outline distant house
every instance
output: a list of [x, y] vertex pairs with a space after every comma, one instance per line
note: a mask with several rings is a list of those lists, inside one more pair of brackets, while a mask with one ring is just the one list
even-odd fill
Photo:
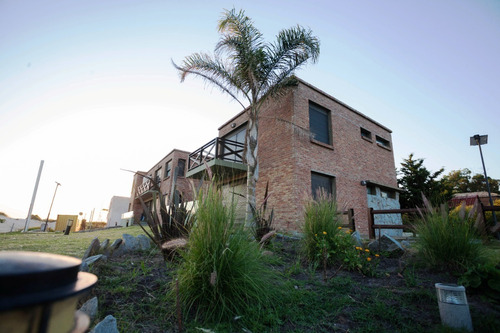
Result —
[[[450, 207], [455, 207], [461, 205], [463, 201], [467, 205], [473, 205], [477, 198], [485, 207], [490, 205], [488, 192], [484, 191], [485, 192], [478, 192], [460, 193], [454, 194], [452, 198], [449, 203]], [[496, 193], [491, 193], [492, 199], [494, 201], [500, 199], [500, 194]]]
[[130, 198], [128, 197], [117, 196], [113, 196], [110, 202], [107, 218], [107, 227], [117, 226], [121, 225], [121, 218], [122, 214], [126, 213], [129, 209]]
[[[303, 223], [304, 203], [316, 194], [320, 188], [335, 197], [340, 207], [354, 209], [355, 227], [361, 234], [368, 235], [368, 208], [381, 209], [400, 209], [391, 134], [391, 130], [308, 83], [299, 79], [299, 84], [278, 100], [269, 100], [261, 109], [258, 140], [259, 178], [256, 191], [259, 206], [263, 201], [266, 184], [270, 184], [268, 206], [274, 209], [274, 228], [283, 231], [298, 231]], [[167, 160], [171, 159], [173, 163], [182, 158], [186, 178], [200, 178], [205, 176], [207, 166], [223, 180], [223, 192], [238, 202], [239, 217], [243, 220], [246, 194], [246, 166], [243, 162], [243, 156], [246, 126], [248, 119], [246, 112], [242, 111], [219, 128], [219, 136], [191, 153], [182, 152], [182, 157], [174, 157], [175, 150], [147, 172], [141, 174], [160, 179], [162, 186], [165, 172], [157, 174], [157, 170], [164, 167]], [[132, 199], [148, 187], [147, 181], [138, 174], [134, 179]], [[402, 224], [400, 216], [378, 215], [376, 223]], [[133, 211], [139, 211], [136, 200], [133, 199]]]

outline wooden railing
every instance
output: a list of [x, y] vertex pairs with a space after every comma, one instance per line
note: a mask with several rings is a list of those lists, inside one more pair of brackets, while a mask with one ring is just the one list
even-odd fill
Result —
[[205, 164], [214, 159], [218, 159], [238, 163], [243, 163], [243, 158], [244, 144], [242, 143], [222, 138], [215, 138], [189, 155], [188, 171]]
[[372, 208], [368, 208], [368, 230], [370, 239], [374, 239], [376, 235], [375, 229], [379, 229], [379, 237], [380, 235], [380, 229], [411, 229], [411, 227], [407, 225], [399, 224], [375, 224], [374, 220], [374, 215], [379, 214], [395, 214], [414, 213], [418, 213], [419, 210], [415, 208], [413, 209], [403, 209], [381, 210], [375, 210]]
[[146, 192], [152, 188], [153, 184], [151, 180], [147, 179], [147, 180], [137, 187], [137, 195], [141, 195]]

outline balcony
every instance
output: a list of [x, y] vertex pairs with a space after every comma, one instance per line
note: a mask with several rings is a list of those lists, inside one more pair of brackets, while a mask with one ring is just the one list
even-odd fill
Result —
[[242, 143], [222, 138], [215, 138], [189, 155], [187, 177], [198, 178], [202, 177], [207, 167], [211, 168], [213, 173], [217, 174], [220, 176], [233, 176], [246, 172], [247, 168], [243, 161], [244, 144]]

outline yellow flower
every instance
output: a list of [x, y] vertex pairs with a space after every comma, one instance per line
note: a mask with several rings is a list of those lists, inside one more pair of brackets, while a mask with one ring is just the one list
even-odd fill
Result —
[[315, 234], [315, 237], [317, 237], [317, 234]]
[[327, 235], [327, 232], [325, 231], [322, 232], [324, 233], [322, 234]]
[[356, 247], [356, 250], [362, 250], [362, 248], [360, 247]]
[[373, 259], [371, 257], [367, 257], [366, 259], [367, 261], [371, 261]]
[[375, 254], [375, 257], [379, 257], [380, 255], [379, 254]]
[[338, 230], [341, 230], [343, 228], [340, 226], [339, 225]]
[[365, 252], [369, 253], [371, 251], [369, 249], [365, 249]]

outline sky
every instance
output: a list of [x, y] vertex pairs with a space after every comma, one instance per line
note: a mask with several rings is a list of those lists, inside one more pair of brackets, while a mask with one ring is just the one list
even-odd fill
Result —
[[392, 130], [392, 140], [396, 169], [411, 152], [432, 172], [444, 167], [445, 173], [468, 167], [474, 174], [483, 172], [478, 147], [469, 146], [469, 138], [475, 134], [488, 135], [488, 144], [482, 147], [488, 176], [500, 179], [500, 111], [498, 105], [500, 94], [500, 0], [467, 0], [403, 1], [399, 0], [315, 1], [276, 0], [270, 1], [72, 0], [0, 0], [0, 210], [14, 217], [27, 218], [40, 161], [44, 163], [33, 212], [43, 218], [47, 217], [57, 182], [61, 183], [56, 195], [50, 217], [81, 212], [88, 218], [93, 209], [95, 218], [104, 217], [112, 196], [131, 196], [132, 174], [121, 169], [147, 171], [174, 148], [192, 151], [217, 136], [217, 128], [241, 110], [240, 105], [193, 76], [182, 83], [171, 61], [180, 63], [184, 57], [199, 51], [212, 53], [219, 37], [216, 27], [224, 9], [244, 9], [267, 41], [273, 41], [280, 30], [299, 24], [310, 28], [321, 41], [319, 63], [307, 65], [296, 72], [299, 77], [340, 100]]

